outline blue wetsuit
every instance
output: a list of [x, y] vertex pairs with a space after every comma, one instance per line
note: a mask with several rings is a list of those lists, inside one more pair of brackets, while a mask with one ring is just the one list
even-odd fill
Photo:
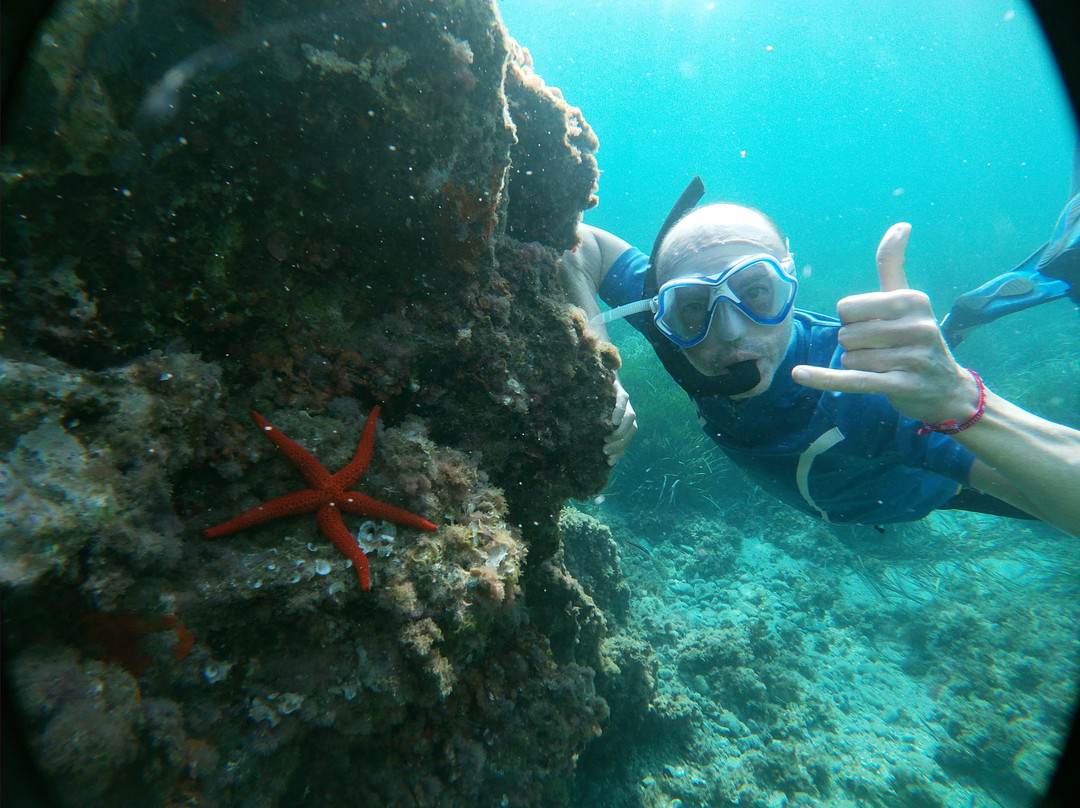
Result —
[[[789, 374], [796, 363], [841, 368], [837, 319], [795, 309], [792, 341], [768, 391], [738, 403], [722, 396], [693, 398], [704, 431], [761, 487], [794, 507], [832, 522], [875, 524], [915, 520], [946, 504], [968, 480], [974, 456], [949, 437], [940, 434], [918, 435], [919, 422], [900, 415], [882, 395], [822, 392], [796, 384]], [[600, 298], [613, 307], [641, 299], [648, 256], [632, 247], [619, 256], [606, 274], [600, 290]], [[626, 318], [639, 330], [644, 330], [646, 314]]]

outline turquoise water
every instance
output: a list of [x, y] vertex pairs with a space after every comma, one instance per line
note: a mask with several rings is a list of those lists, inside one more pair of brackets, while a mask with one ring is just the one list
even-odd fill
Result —
[[[957, 296], [1012, 268], [1045, 242], [1076, 181], [1078, 133], [1067, 96], [1033, 12], [1024, 3], [924, 0], [891, 4], [771, 2], [635, 2], [549, 0], [537, 3], [508, 0], [499, 5], [508, 30], [531, 51], [537, 71], [582, 111], [599, 138], [599, 204], [584, 220], [619, 235], [647, 252], [672, 202], [695, 173], [703, 176], [706, 201], [732, 201], [763, 209], [787, 235], [801, 273], [798, 306], [830, 314], [839, 297], [877, 288], [874, 253], [881, 235], [896, 220], [913, 223], [907, 266], [909, 283], [929, 293], [940, 318]], [[1048, 418], [1080, 425], [1080, 394], [1070, 358], [1080, 350], [1074, 305], [1058, 300], [975, 331], [957, 351], [959, 361], [990, 375], [995, 386]], [[612, 332], [624, 345], [638, 338], [631, 328], [616, 322]]]
[[890, 3], [762, 2], [508, 0], [499, 5], [508, 30], [532, 52], [537, 71], [582, 110], [600, 139], [600, 204], [585, 221], [617, 233], [646, 251], [672, 202], [695, 172], [704, 178], [708, 200], [738, 201], [765, 210], [788, 236], [799, 263], [815, 270], [802, 289], [801, 306], [825, 308], [842, 295], [874, 287], [873, 253], [880, 235], [896, 220], [909, 220], [915, 228], [909, 250], [911, 274], [946, 309], [952, 296], [1019, 262], [1043, 241], [1068, 196], [1076, 132], [1061, 85], [1031, 11], [1021, 4], [975, 0]]
[[[648, 644], [656, 669], [655, 724], [618, 766], [586, 757], [579, 781], [580, 804], [667, 806], [1029, 806], [1052, 772], [1080, 669], [1075, 632], [1078, 554], [1074, 540], [1038, 524], [953, 512], [882, 532], [833, 529], [780, 505], [748, 483], [701, 434], [692, 408], [635, 331], [617, 323], [611, 332], [624, 361], [621, 378], [637, 411], [640, 429], [604, 495], [579, 506], [610, 526], [632, 591], [630, 632]], [[840, 296], [875, 289], [874, 250], [883, 232], [897, 220], [914, 224], [907, 265], [909, 281], [930, 294], [940, 317], [963, 292], [1016, 265], [1044, 242], [1070, 193], [1077, 131], [1060, 81], [1031, 10], [1007, 2], [910, 2], [895, 4], [764, 2], [506, 2], [500, 5], [508, 30], [531, 51], [537, 71], [581, 110], [599, 137], [600, 204], [584, 218], [648, 251], [658, 226], [690, 176], [702, 175], [708, 201], [733, 201], [765, 210], [788, 236], [802, 274], [799, 305], [830, 314]], [[1058, 301], [978, 329], [955, 351], [960, 362], [980, 370], [991, 386], [1045, 417], [1080, 425], [1080, 327], [1073, 304]], [[674, 713], [694, 727], [684, 738]], [[759, 648], [754, 632], [773, 638]]]

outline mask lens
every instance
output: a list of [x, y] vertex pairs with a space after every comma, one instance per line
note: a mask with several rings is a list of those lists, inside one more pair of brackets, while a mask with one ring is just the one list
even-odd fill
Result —
[[765, 320], [776, 318], [788, 301], [788, 285], [778, 275], [776, 271], [769, 263], [757, 262], [735, 273], [728, 281], [728, 286], [747, 314]]
[[676, 287], [670, 291], [667, 302], [670, 314], [665, 320], [672, 332], [680, 339], [687, 342], [694, 342], [703, 337], [708, 325], [714, 289], [707, 286], [694, 285]]

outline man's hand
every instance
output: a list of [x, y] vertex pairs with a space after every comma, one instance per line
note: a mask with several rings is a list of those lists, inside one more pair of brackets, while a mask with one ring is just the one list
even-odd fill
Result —
[[792, 377], [798, 383], [821, 390], [886, 394], [895, 409], [907, 417], [931, 423], [966, 419], [976, 410], [979, 390], [972, 376], [957, 364], [947, 347], [925, 293], [908, 288], [904, 268], [906, 247], [911, 228], [908, 223], [897, 223], [888, 230], [879, 245], [876, 258], [881, 291], [843, 298], [837, 305], [837, 314], [842, 323], [839, 333], [839, 341], [845, 352], [842, 356], [843, 370], [800, 365], [792, 369]]
[[629, 396], [617, 379], [615, 383], [616, 403], [612, 416], [613, 431], [606, 437], [603, 452], [607, 456], [609, 465], [614, 466], [623, 455], [637, 429], [636, 414], [630, 403]]

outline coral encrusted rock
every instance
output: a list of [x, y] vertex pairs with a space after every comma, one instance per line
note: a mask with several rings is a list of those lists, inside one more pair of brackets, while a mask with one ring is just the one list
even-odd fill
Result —
[[[566, 802], [578, 756], [608, 718], [595, 682], [613, 671], [600, 650], [607, 623], [598, 611], [577, 627], [545, 618], [559, 602], [589, 602], [558, 554], [562, 503], [601, 490], [610, 471], [602, 454], [619, 358], [565, 301], [556, 273], [560, 253], [574, 245], [579, 214], [596, 203], [596, 139], [582, 115], [534, 72], [527, 52], [508, 36], [492, 0], [353, 0], [202, 2], [70, 0], [44, 22], [24, 68], [18, 99], [4, 120], [0, 356], [0, 548], [4, 657], [27, 746], [62, 804], [88, 807], [162, 805], [560, 806]], [[357, 490], [435, 523], [432, 533], [346, 516], [346, 525], [372, 548], [369, 592], [308, 514], [285, 517], [215, 539], [200, 539], [201, 530], [305, 485], [302, 475], [250, 423], [255, 408], [334, 473], [352, 458], [365, 417], [381, 404], [372, 460]], [[560, 581], [552, 604], [529, 576]], [[619, 601], [609, 556], [602, 599]]]

